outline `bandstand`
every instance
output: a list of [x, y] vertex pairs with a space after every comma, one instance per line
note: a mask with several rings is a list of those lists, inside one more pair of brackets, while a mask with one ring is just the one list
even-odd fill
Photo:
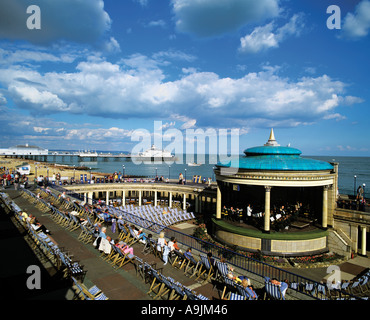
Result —
[[[218, 163], [215, 169], [217, 184], [217, 201], [216, 214], [213, 220], [213, 235], [220, 241], [250, 251], [258, 250], [268, 255], [302, 255], [323, 252], [327, 251], [327, 229], [333, 226], [333, 217], [336, 204], [336, 199], [338, 180], [338, 164], [311, 159], [301, 157], [301, 150], [287, 146], [280, 146], [275, 139], [272, 129], [266, 145], [245, 149], [245, 157], [239, 157], [232, 160], [227, 164]], [[244, 223], [234, 224], [223, 217], [224, 207], [242, 208]], [[288, 217], [288, 211], [290, 219], [294, 214], [294, 223], [283, 225], [283, 229], [275, 228], [279, 223]], [[251, 216], [246, 216], [245, 210], [250, 203], [253, 209]]]

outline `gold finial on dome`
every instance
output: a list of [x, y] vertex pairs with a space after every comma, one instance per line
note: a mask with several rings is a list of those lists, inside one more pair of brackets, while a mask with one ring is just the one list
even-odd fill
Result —
[[270, 136], [266, 144], [264, 145], [267, 146], [279, 146], [279, 145], [276, 140], [274, 134], [273, 128], [271, 128]]

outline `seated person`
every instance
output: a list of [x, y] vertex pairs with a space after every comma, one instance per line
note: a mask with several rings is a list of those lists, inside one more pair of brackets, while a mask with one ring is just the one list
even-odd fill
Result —
[[135, 228], [133, 229], [136, 235], [139, 240], [139, 242], [144, 243], [145, 245], [146, 241], [146, 235], [144, 231], [143, 233], [143, 228], [141, 228], [138, 230], [136, 230]]
[[243, 279], [241, 284], [243, 287], [247, 292], [253, 299], [257, 299], [257, 295], [254, 290], [253, 286], [251, 284], [249, 279]]
[[282, 295], [285, 296], [286, 290], [288, 288], [288, 284], [285, 282], [281, 282], [276, 279], [277, 278], [272, 278], [270, 281], [271, 283], [275, 285], [280, 286]]
[[117, 247], [125, 254], [129, 253], [133, 255], [133, 248], [128, 246], [127, 244], [122, 241], [119, 241], [119, 239], [117, 239], [113, 242], [115, 242], [115, 246]]
[[193, 250], [189, 247], [184, 254], [184, 256], [192, 262], [192, 263], [197, 264], [197, 262], [193, 256], [191, 250]]

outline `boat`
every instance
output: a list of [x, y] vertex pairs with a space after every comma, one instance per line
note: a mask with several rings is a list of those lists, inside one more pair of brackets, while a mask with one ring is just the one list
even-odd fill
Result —
[[98, 153], [96, 151], [94, 152], [86, 150], [84, 151], [79, 151], [78, 154], [79, 157], [98, 157]]
[[176, 156], [172, 155], [169, 151], [159, 149], [154, 145], [153, 144], [150, 148], [143, 152], [140, 152], [136, 155], [132, 155], [133, 158], [144, 160], [174, 160]]
[[200, 166], [203, 164], [195, 163], [188, 163], [188, 166]]

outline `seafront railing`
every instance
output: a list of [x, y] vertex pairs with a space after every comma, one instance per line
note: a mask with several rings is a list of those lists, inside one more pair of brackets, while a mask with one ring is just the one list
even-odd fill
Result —
[[[280, 281], [284, 281], [289, 284], [289, 288], [313, 299], [330, 299], [327, 295], [328, 287], [319, 282], [294, 273], [255, 259], [234, 251], [230, 249], [181, 232], [170, 227], [162, 225], [158, 223], [138, 216], [119, 208], [113, 208], [116, 216], [122, 215], [123, 220], [127, 222], [143, 228], [148, 233], [155, 233], [164, 232], [167, 239], [172, 237], [176, 238], [178, 243], [186, 247], [190, 247], [195, 250], [201, 253], [207, 253], [211, 252], [214, 257], [224, 257], [228, 263], [239, 269], [239, 273], [248, 273], [257, 276], [259, 282], [264, 283], [267, 278], [271, 279], [275, 278]], [[341, 298], [346, 297], [346, 299], [360, 300], [363, 299], [341, 289], [336, 289], [335, 291]], [[61, 186], [52, 185], [53, 188], [60, 192], [66, 191], [70, 197], [74, 197], [73, 192], [65, 189]], [[325, 287], [324, 292], [319, 290]], [[84, 200], [79, 197], [76, 197], [76, 199]], [[321, 298], [318, 297], [321, 293]]]

